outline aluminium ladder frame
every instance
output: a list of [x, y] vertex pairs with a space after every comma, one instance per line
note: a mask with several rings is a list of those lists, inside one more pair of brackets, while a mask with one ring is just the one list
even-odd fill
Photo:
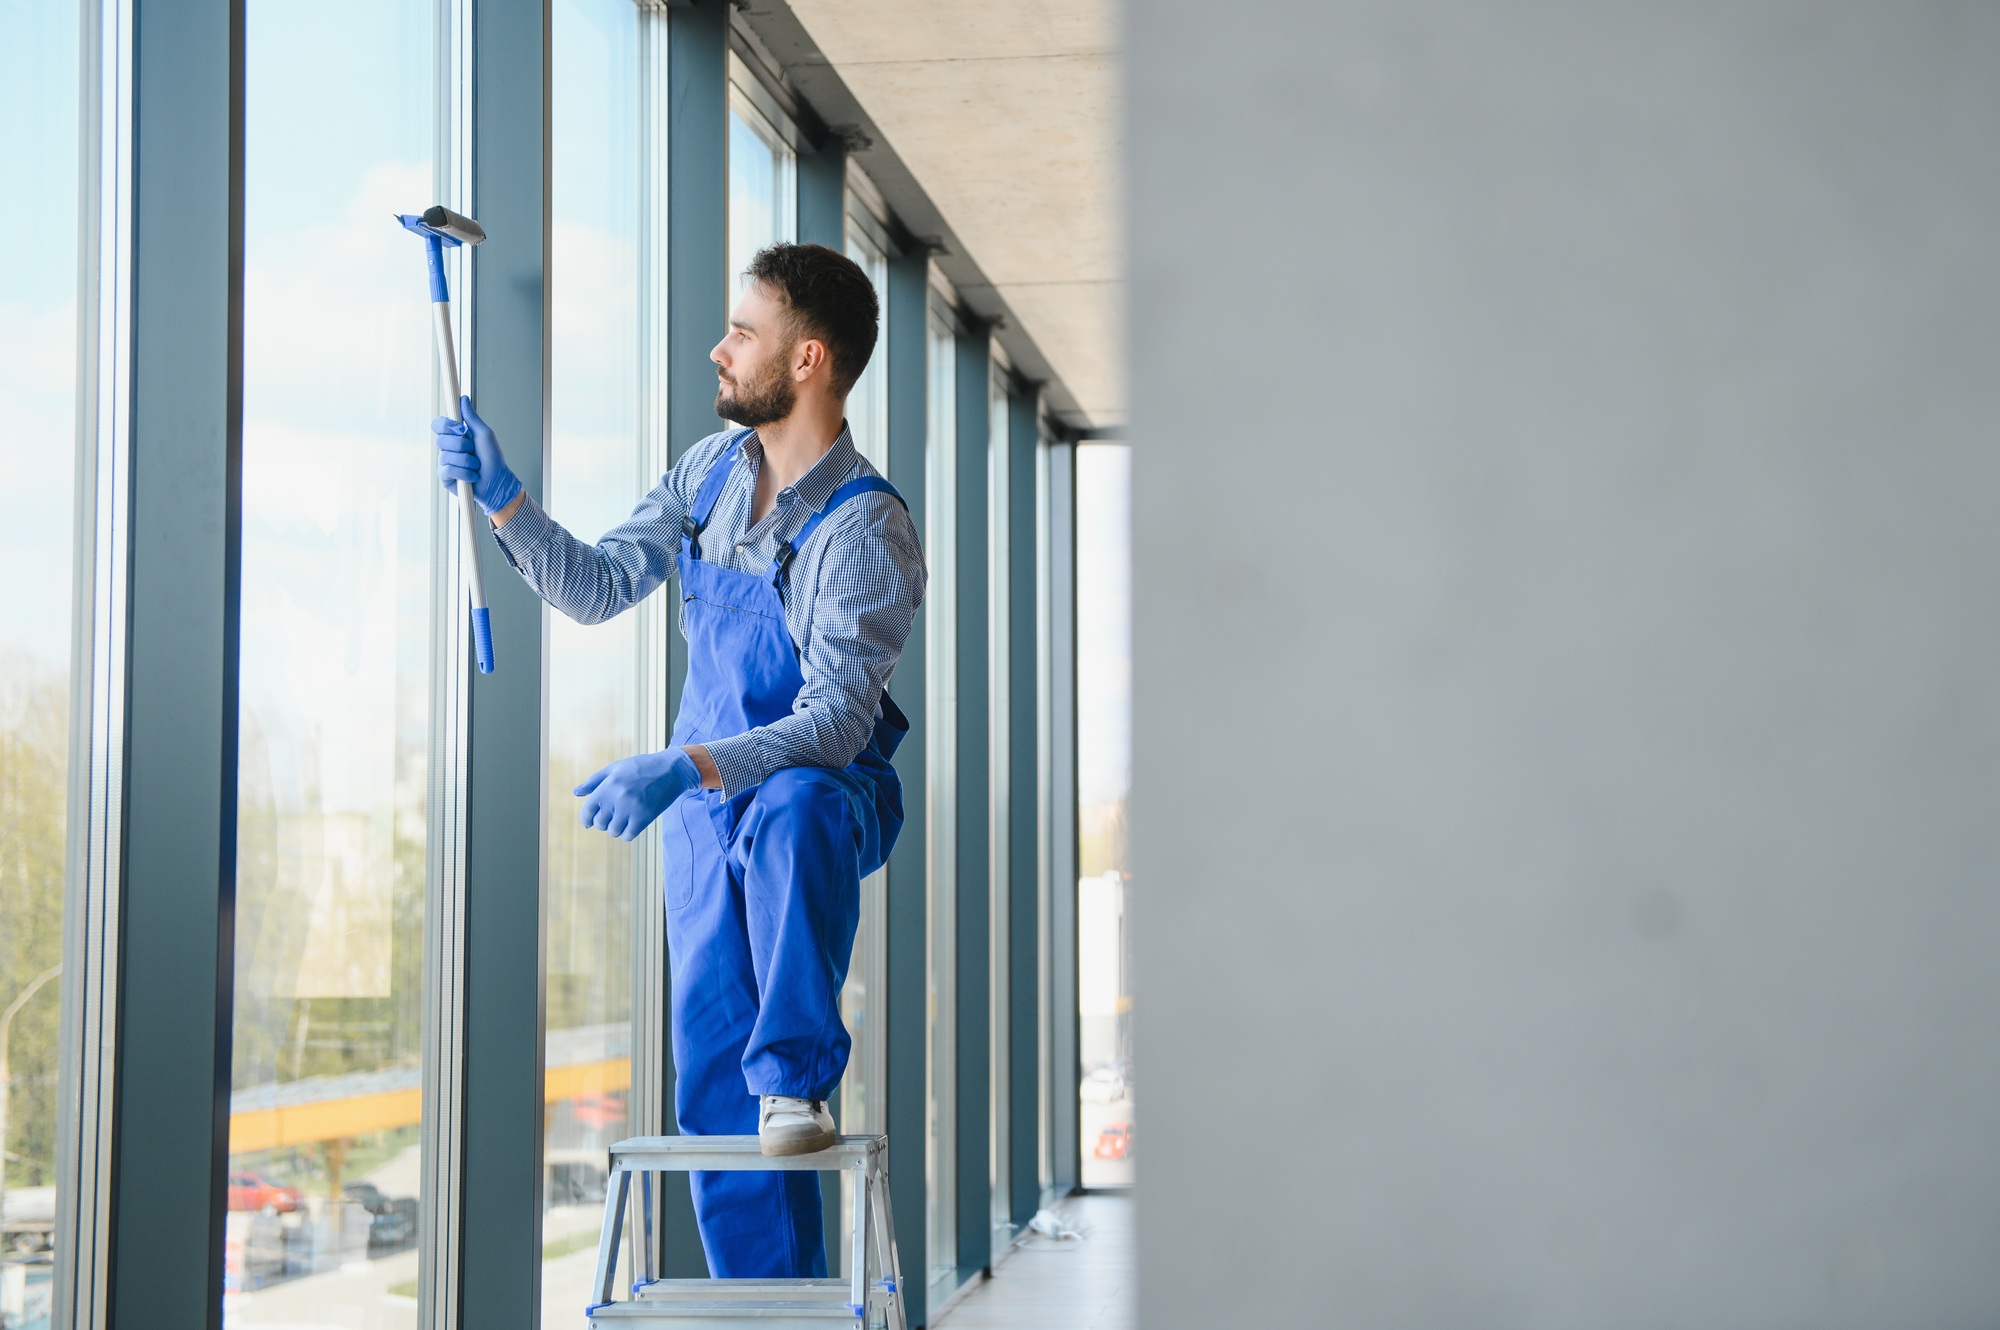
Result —
[[[762, 1330], [865, 1330], [878, 1311], [888, 1330], [908, 1330], [886, 1171], [887, 1137], [849, 1134], [824, 1150], [804, 1155], [764, 1156], [757, 1135], [732, 1136], [655, 1136], [630, 1138], [610, 1146], [604, 1217], [587, 1321], [591, 1327], [674, 1330], [707, 1323], [751, 1323]], [[838, 1171], [854, 1175], [849, 1277], [845, 1279], [664, 1279], [654, 1275], [652, 1174], [696, 1170]], [[614, 1300], [618, 1250], [629, 1213], [635, 1270], [631, 1300]], [[634, 1176], [638, 1182], [637, 1204], [630, 1204]]]

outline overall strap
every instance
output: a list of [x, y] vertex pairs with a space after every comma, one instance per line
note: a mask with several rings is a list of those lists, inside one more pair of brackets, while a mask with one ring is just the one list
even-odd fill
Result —
[[751, 431], [746, 431], [731, 442], [706, 473], [693, 505], [683, 520], [682, 533], [688, 542], [691, 555], [696, 558], [700, 557], [699, 537], [708, 522], [713, 509], [741, 451], [741, 444]]
[[781, 546], [772, 562], [773, 583], [782, 593], [784, 577], [798, 548], [802, 547], [825, 519], [841, 504], [862, 494], [874, 492], [886, 493], [907, 509], [907, 503], [888, 480], [878, 475], [863, 475], [841, 485], [831, 494], [823, 507], [810, 516], [793, 538]]

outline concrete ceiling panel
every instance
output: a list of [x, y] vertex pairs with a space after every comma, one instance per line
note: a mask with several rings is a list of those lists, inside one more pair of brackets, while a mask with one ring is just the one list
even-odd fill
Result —
[[913, 175], [1095, 426], [1119, 425], [1124, 419], [1120, 314], [1124, 300], [1119, 211], [1120, 109], [1117, 80], [1117, 9], [1101, 0], [1056, 5], [1039, 0], [791, 0], [790, 8]]

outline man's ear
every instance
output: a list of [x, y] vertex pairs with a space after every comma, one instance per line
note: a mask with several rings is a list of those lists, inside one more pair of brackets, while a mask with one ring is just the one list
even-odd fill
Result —
[[803, 338], [798, 341], [794, 356], [794, 380], [802, 380], [827, 363], [828, 355], [824, 342], [816, 338]]

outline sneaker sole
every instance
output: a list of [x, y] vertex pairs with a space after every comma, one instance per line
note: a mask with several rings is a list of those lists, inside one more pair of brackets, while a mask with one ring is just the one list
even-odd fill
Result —
[[829, 1132], [817, 1136], [788, 1140], [760, 1140], [760, 1152], [767, 1157], [779, 1157], [818, 1153], [834, 1145], [837, 1140], [836, 1134]]

